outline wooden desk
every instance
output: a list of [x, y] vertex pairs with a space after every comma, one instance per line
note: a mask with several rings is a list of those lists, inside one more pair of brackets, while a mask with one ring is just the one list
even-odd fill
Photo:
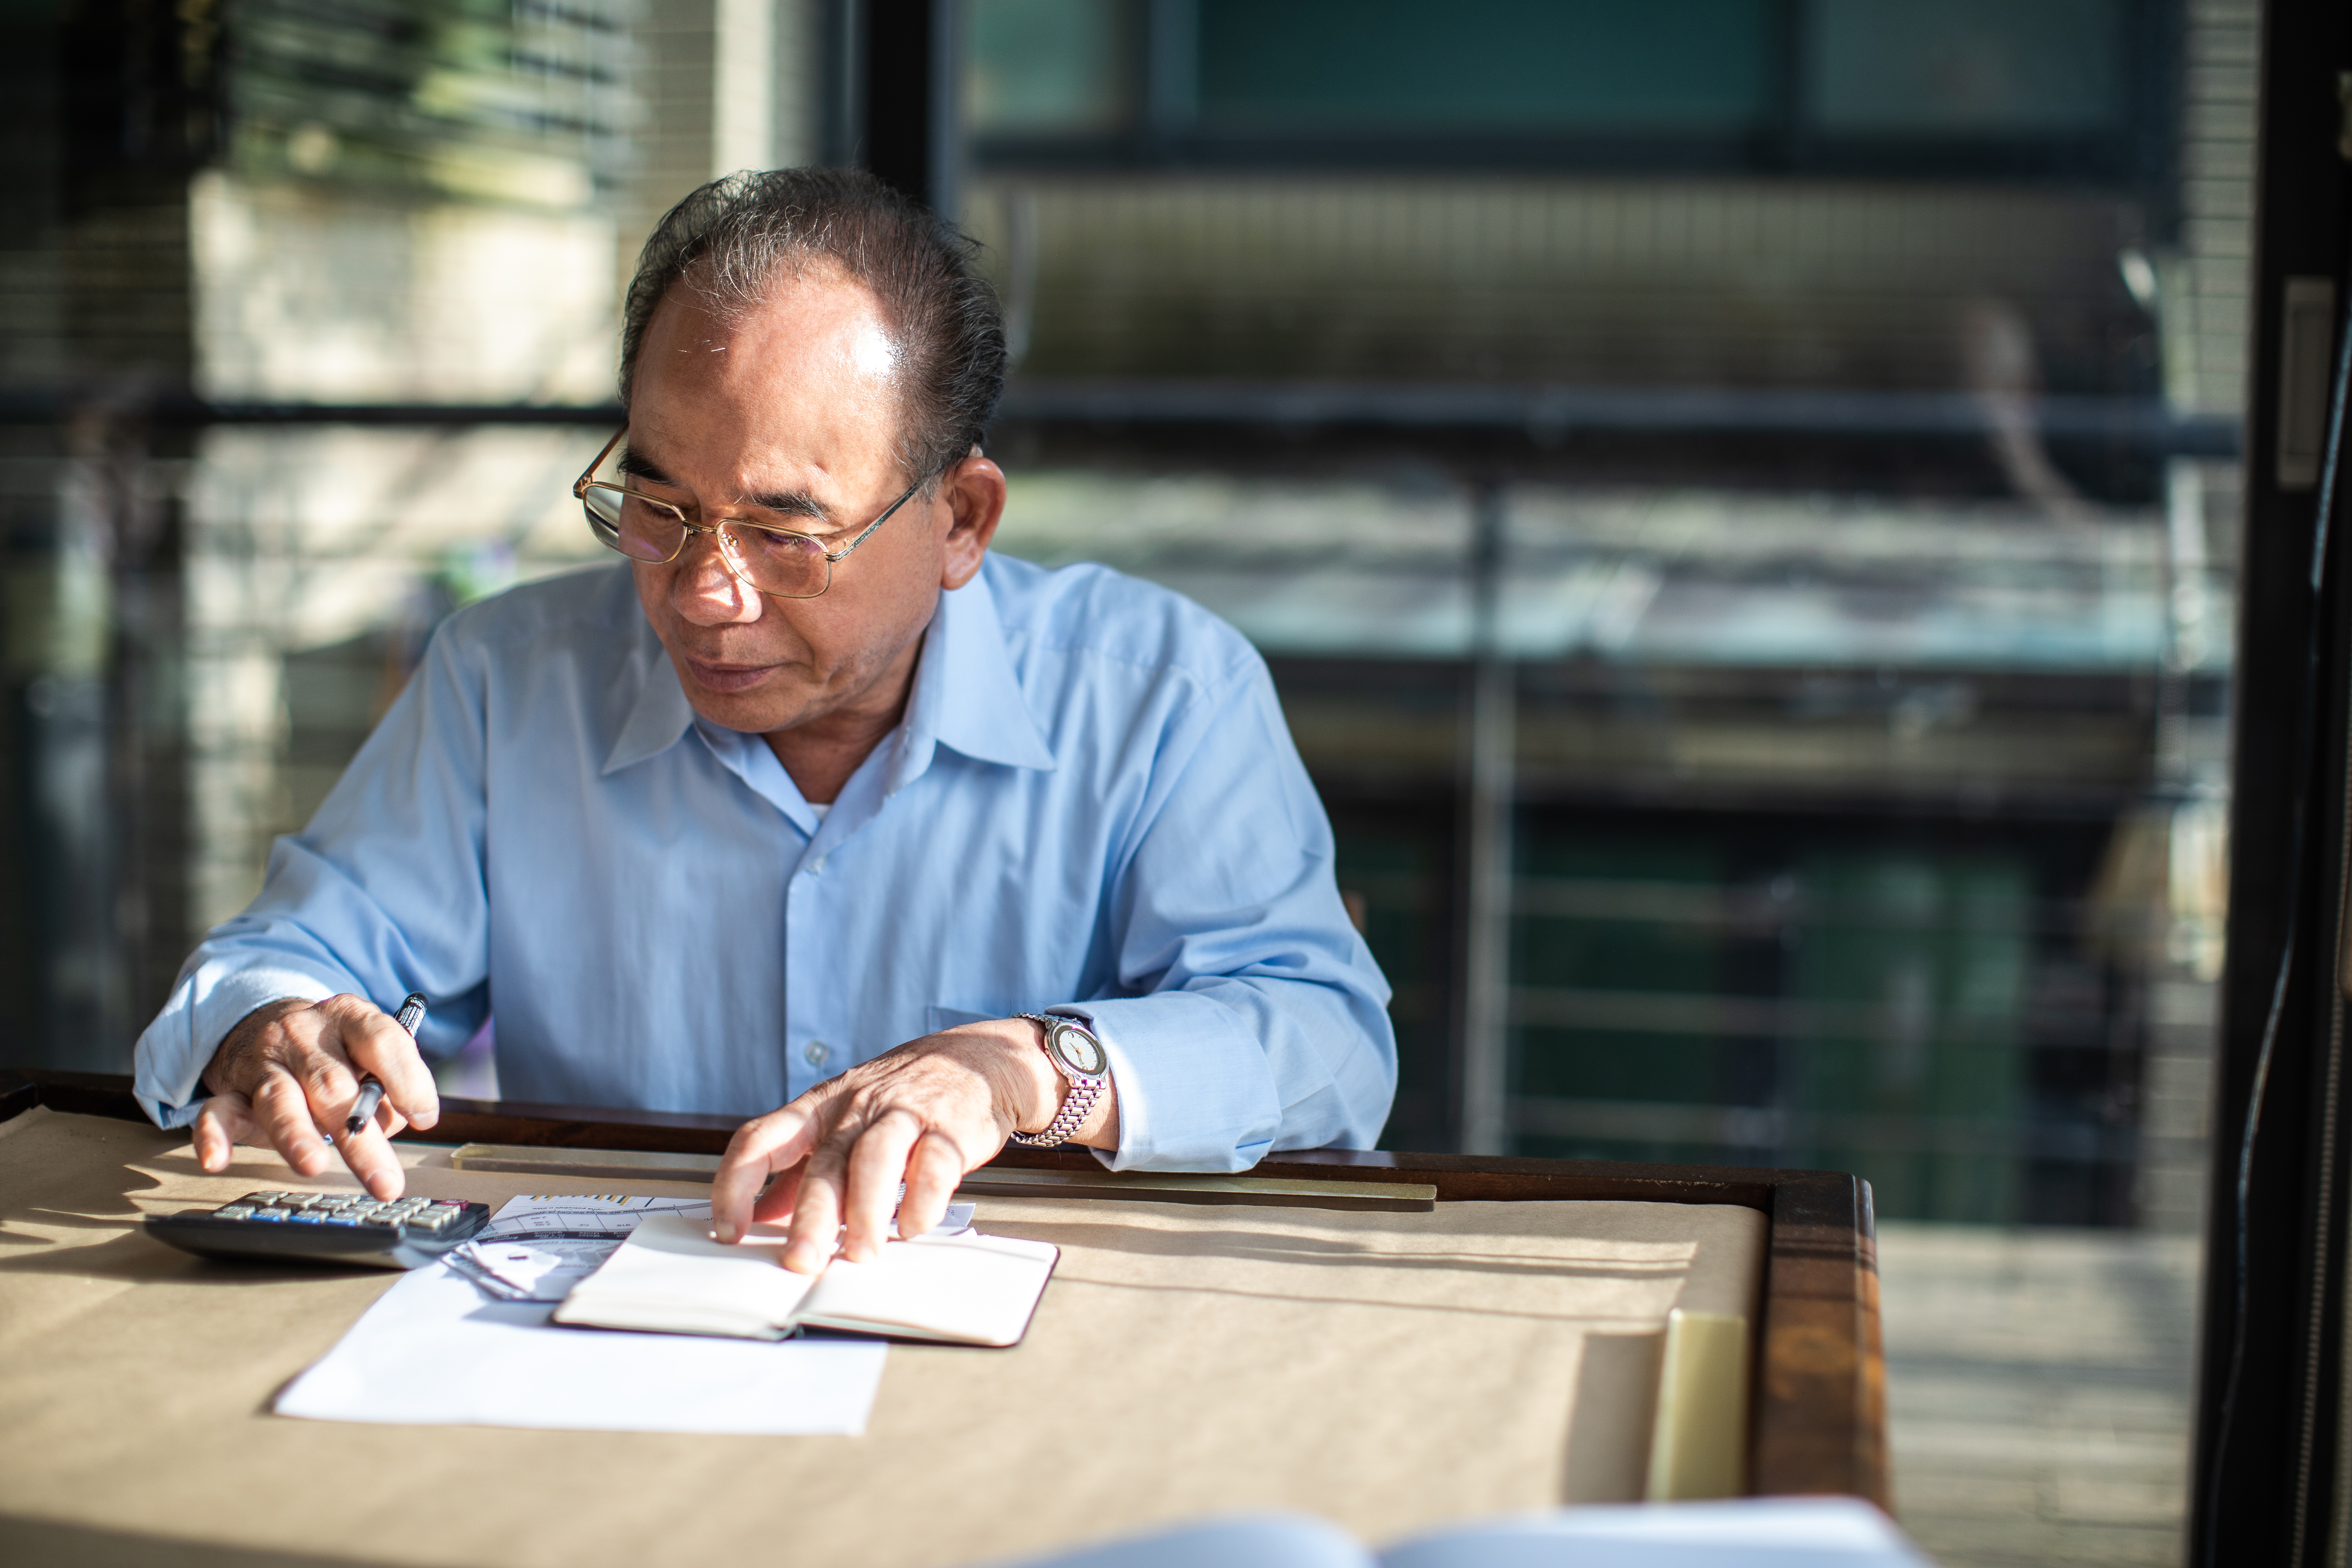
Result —
[[[43, 1107], [0, 1130], [0, 1557], [131, 1563], [624, 1563], [742, 1555], [922, 1568], [1049, 1548], [1220, 1507], [1306, 1506], [1376, 1539], [1454, 1517], [1563, 1500], [1577, 1447], [1591, 1444], [1591, 1336], [1664, 1311], [1652, 1263], [1763, 1236], [1751, 1466], [1759, 1492], [1846, 1491], [1886, 1501], [1869, 1193], [1853, 1178], [1816, 1173], [1358, 1153], [1288, 1155], [1257, 1173], [1310, 1179], [1421, 1181], [1439, 1187], [1437, 1214], [1412, 1215], [1076, 1200], [984, 1202], [982, 1226], [1063, 1244], [1066, 1276], [1020, 1352], [898, 1349], [866, 1438], [742, 1438], [304, 1424], [264, 1415], [275, 1387], [331, 1344], [390, 1282], [384, 1276], [238, 1270], [172, 1254], [135, 1230], [139, 1212], [299, 1182], [259, 1150], [222, 1178], [197, 1173], [180, 1139], [143, 1124], [120, 1080], [30, 1074], [0, 1085], [0, 1116]], [[722, 1120], [448, 1102], [434, 1140], [715, 1153], [730, 1130]], [[448, 1169], [446, 1148], [406, 1149], [415, 1190], [495, 1198], [519, 1181]], [[1034, 1390], [1045, 1368], [1095, 1367], [1090, 1388]], [[1015, 1152], [1006, 1165], [1094, 1169], [1090, 1156]], [[1324, 1343], [1343, 1320], [1375, 1341]], [[1288, 1269], [1278, 1289], [1260, 1289], [1250, 1269]], [[534, 1178], [532, 1191], [609, 1188]], [[234, 1499], [251, 1488], [251, 1527]]]

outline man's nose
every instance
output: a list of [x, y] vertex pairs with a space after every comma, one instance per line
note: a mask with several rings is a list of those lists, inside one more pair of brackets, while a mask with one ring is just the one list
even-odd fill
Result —
[[761, 597], [730, 569], [719, 534], [697, 531], [689, 536], [675, 565], [672, 595], [674, 604], [683, 616], [698, 625], [747, 624], [759, 619], [762, 610]]

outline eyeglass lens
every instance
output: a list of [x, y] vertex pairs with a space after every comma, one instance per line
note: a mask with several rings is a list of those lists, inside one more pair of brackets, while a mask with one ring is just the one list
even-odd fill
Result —
[[[820, 544], [807, 537], [735, 523], [720, 525], [724, 545], [737, 570], [759, 591], [782, 597], [809, 597], [824, 593], [829, 580], [829, 563]], [[688, 530], [684, 516], [675, 509], [602, 485], [591, 485], [583, 497], [596, 537], [614, 550], [635, 560], [656, 564], [674, 559], [683, 546]]]

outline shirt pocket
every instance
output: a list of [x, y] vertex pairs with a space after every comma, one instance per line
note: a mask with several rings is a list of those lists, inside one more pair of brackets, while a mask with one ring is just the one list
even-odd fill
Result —
[[1003, 1016], [932, 1005], [927, 1010], [927, 1033], [936, 1033], [962, 1025], [990, 1021]]

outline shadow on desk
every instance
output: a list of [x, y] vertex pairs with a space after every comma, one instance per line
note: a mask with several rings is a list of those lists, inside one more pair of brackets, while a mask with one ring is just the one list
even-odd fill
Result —
[[152, 1239], [141, 1229], [92, 1246], [47, 1250], [11, 1251], [9, 1243], [29, 1248], [37, 1243], [54, 1248], [48, 1238], [0, 1233], [0, 1275], [45, 1274], [110, 1280], [129, 1285], [157, 1284], [204, 1289], [310, 1281], [324, 1278], [356, 1278], [388, 1281], [391, 1277], [376, 1269], [345, 1268], [323, 1269], [312, 1265], [278, 1266], [253, 1260], [225, 1262], [195, 1258]]
[[236, 1546], [216, 1545], [99, 1528], [0, 1516], [0, 1561], [53, 1568], [360, 1568], [362, 1559], [307, 1553], [295, 1554]]
[[[53, 1274], [107, 1279], [127, 1284], [232, 1285], [315, 1277], [316, 1269], [210, 1264], [152, 1239], [138, 1228], [90, 1245], [61, 1245], [65, 1233], [121, 1231], [152, 1211], [171, 1211], [183, 1205], [163, 1195], [179, 1180], [205, 1175], [184, 1145], [157, 1144], [164, 1137], [142, 1119], [106, 1141], [110, 1162], [102, 1176], [88, 1171], [68, 1181], [65, 1172], [40, 1172], [26, 1189], [10, 1192], [9, 1213], [0, 1216], [0, 1274]], [[298, 1180], [288, 1167], [275, 1163], [240, 1167], [258, 1186]]]

